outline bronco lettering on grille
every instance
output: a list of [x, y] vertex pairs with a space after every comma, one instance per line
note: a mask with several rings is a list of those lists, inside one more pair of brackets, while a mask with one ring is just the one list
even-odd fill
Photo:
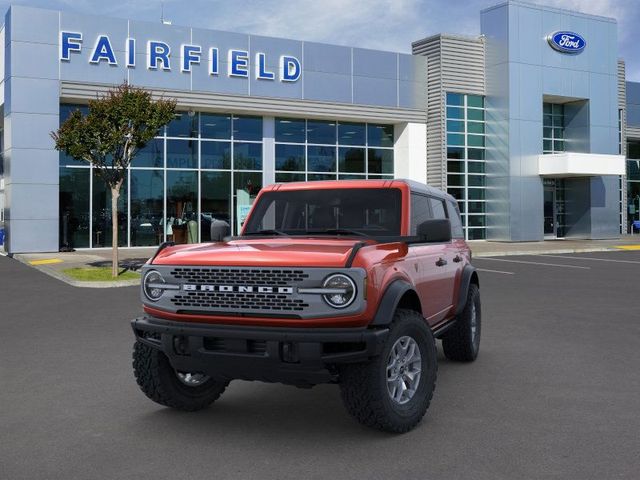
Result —
[[206, 285], [185, 284], [181, 287], [185, 291], [215, 292], [230, 293], [264, 293], [269, 294], [273, 293], [278, 294], [286, 294], [288, 295], [293, 294], [293, 287], [282, 287], [260, 286], [230, 285]]

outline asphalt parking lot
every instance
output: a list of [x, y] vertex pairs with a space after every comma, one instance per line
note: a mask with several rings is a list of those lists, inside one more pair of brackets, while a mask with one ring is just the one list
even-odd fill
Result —
[[131, 369], [132, 334], [127, 320], [140, 313], [137, 288], [83, 289], [72, 287], [8, 258], [0, 256], [0, 479], [225, 479], [229, 478], [370, 479], [636, 479], [640, 471], [640, 251], [475, 259], [474, 264], [480, 269], [483, 306], [483, 330], [480, 356], [474, 364], [454, 364], [440, 356], [437, 389], [430, 409], [418, 429], [398, 437], [363, 428], [346, 416], [336, 386], [322, 386], [311, 389], [235, 381], [219, 401], [206, 411], [188, 414], [164, 409], [146, 399], [135, 383]]

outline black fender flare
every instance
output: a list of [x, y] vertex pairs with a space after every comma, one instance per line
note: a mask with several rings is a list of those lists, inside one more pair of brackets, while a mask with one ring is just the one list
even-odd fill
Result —
[[393, 281], [386, 289], [378, 306], [378, 308], [373, 320], [369, 325], [376, 326], [383, 326], [388, 325], [392, 322], [394, 314], [399, 303], [404, 294], [408, 291], [415, 291], [412, 285], [407, 282], [408, 281], [398, 279]]
[[458, 300], [456, 308], [456, 315], [461, 314], [466, 304], [469, 288], [469, 287], [475, 277], [475, 282], [479, 287], [479, 282], [477, 273], [475, 267], [469, 264], [467, 264], [464, 268], [461, 276], [459, 293]]

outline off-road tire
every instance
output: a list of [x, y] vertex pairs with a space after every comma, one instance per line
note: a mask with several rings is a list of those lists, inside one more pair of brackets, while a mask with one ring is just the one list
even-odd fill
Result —
[[170, 364], [166, 356], [160, 351], [136, 341], [134, 345], [133, 358], [133, 367], [136, 380], [143, 393], [150, 399], [161, 405], [184, 411], [196, 411], [207, 407], [221, 396], [228, 384], [226, 381], [217, 381], [211, 378], [201, 385], [195, 386], [187, 386], [178, 379], [176, 372]]
[[[380, 354], [368, 362], [342, 366], [340, 373], [340, 386], [342, 398], [348, 413], [363, 425], [394, 433], [404, 433], [414, 428], [426, 413], [434, 392], [437, 373], [437, 356], [434, 337], [430, 328], [420, 313], [411, 310], [397, 309], [390, 327], [390, 331]], [[421, 376], [415, 394], [406, 404], [398, 404], [391, 398], [387, 389], [387, 363], [391, 349], [396, 340], [404, 336], [408, 336], [415, 340], [419, 348], [421, 357]]]
[[[470, 284], [464, 309], [456, 320], [456, 324], [442, 336], [442, 343], [444, 354], [448, 359], [453, 361], [470, 362], [476, 359], [479, 351], [479, 347], [481, 330], [481, 308], [480, 295], [478, 286], [474, 284]], [[472, 331], [472, 324], [475, 306], [476, 325], [475, 334]]]

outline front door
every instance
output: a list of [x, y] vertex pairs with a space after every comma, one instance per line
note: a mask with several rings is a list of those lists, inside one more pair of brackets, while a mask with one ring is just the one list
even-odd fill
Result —
[[543, 179], [544, 191], [544, 195], [543, 199], [544, 203], [544, 234], [545, 238], [563, 238], [565, 234], [565, 198], [564, 181], [561, 179]]

